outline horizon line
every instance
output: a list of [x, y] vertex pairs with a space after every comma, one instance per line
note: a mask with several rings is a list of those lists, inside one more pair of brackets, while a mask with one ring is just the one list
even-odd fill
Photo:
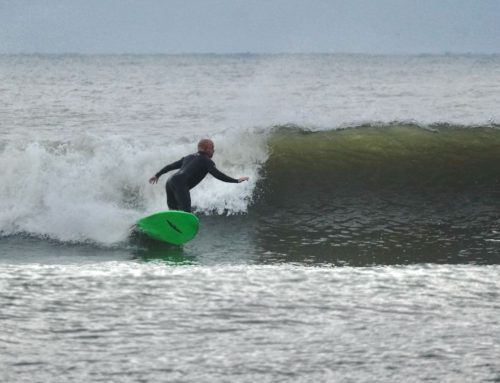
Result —
[[387, 53], [381, 52], [377, 53], [371, 52], [324, 52], [320, 51], [302, 52], [252, 52], [248, 51], [236, 52], [74, 52], [68, 51], [66, 52], [0, 52], [1, 56], [290, 56], [327, 55], [350, 56], [499, 56], [500, 52], [453, 52], [449, 51], [439, 52], [399, 52]]

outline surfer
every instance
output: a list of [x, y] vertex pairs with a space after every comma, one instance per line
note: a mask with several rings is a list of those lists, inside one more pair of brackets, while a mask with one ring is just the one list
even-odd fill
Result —
[[180, 169], [170, 177], [166, 184], [167, 204], [170, 210], [182, 210], [187, 212], [191, 212], [191, 205], [190, 190], [194, 187], [209, 173], [221, 181], [231, 183], [240, 183], [248, 180], [250, 177], [241, 177], [237, 179], [228, 176], [217, 169], [214, 163], [211, 159], [214, 153], [214, 143], [209, 139], [201, 139], [198, 144], [198, 152], [184, 157], [177, 161], [167, 165], [149, 179], [149, 184], [155, 184], [159, 181], [160, 176], [172, 170]]

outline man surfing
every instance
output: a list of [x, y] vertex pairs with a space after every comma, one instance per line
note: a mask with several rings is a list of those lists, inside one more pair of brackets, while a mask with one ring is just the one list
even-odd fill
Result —
[[149, 179], [149, 184], [155, 184], [159, 181], [160, 176], [172, 170], [180, 169], [170, 177], [166, 184], [167, 204], [170, 210], [182, 210], [187, 212], [191, 212], [191, 203], [190, 190], [198, 184], [209, 173], [216, 178], [224, 182], [233, 183], [239, 183], [248, 181], [249, 177], [242, 177], [235, 179], [226, 175], [217, 169], [214, 162], [211, 159], [214, 153], [214, 143], [209, 139], [201, 139], [198, 144], [198, 152], [184, 157], [177, 161], [167, 165]]

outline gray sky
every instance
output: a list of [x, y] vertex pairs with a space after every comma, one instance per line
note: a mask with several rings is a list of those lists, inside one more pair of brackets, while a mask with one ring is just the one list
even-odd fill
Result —
[[244, 52], [259, 53], [328, 52], [385, 54], [424, 53], [500, 53], [500, 0], [162, 0], [0, 0], [0, 53], [237, 53]]

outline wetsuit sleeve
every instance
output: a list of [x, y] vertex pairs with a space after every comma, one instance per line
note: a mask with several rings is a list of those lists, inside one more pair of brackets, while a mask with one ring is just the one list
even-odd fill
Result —
[[230, 183], [239, 183], [239, 181], [238, 180], [228, 176], [223, 173], [216, 168], [214, 163], [211, 160], [208, 167], [208, 172], [213, 176], [219, 180]]
[[162, 175], [172, 170], [176, 169], [180, 169], [182, 165], [183, 161], [184, 158], [181, 158], [181, 159], [177, 161], [167, 165], [163, 168], [157, 173], [154, 175], [158, 178]]

